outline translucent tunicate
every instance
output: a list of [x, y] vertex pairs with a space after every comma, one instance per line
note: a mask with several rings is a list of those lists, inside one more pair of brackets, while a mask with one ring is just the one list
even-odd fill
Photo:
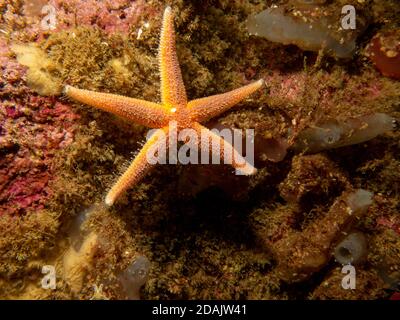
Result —
[[330, 120], [319, 125], [308, 128], [304, 130], [297, 136], [294, 148], [300, 151], [317, 152], [365, 142], [395, 128], [395, 119], [386, 114], [380, 113], [375, 113], [375, 114], [358, 117], [341, 122], [334, 120]]
[[349, 264], [357, 264], [363, 261], [366, 255], [367, 251], [367, 241], [365, 236], [360, 232], [355, 232], [350, 234], [339, 243], [335, 248], [334, 255], [336, 260], [340, 263], [344, 265]]
[[84, 240], [85, 236], [87, 236], [87, 232], [83, 232], [82, 228], [84, 224], [93, 213], [98, 212], [105, 209], [103, 204], [95, 204], [79, 213], [71, 222], [67, 231], [69, 239], [71, 244], [75, 250], [79, 251], [81, 245]]
[[317, 51], [324, 49], [339, 58], [348, 58], [352, 56], [356, 47], [355, 36], [344, 41], [333, 34], [330, 28], [331, 23], [325, 16], [313, 22], [301, 19], [296, 19], [286, 14], [284, 8], [280, 7], [271, 7], [249, 18], [247, 22], [247, 29], [250, 34], [263, 37], [273, 42], [281, 43], [286, 45], [290, 44], [294, 44], [305, 50]]
[[140, 297], [139, 291], [141, 287], [145, 284], [147, 280], [150, 267], [150, 261], [144, 256], [139, 256], [124, 270], [120, 273], [119, 278], [124, 289], [126, 295], [128, 299], [133, 300], [138, 300]]
[[373, 193], [363, 189], [358, 189], [347, 198], [347, 203], [351, 211], [348, 213], [351, 214], [355, 212], [365, 213], [368, 208], [372, 203], [373, 201], [372, 196], [373, 198]]

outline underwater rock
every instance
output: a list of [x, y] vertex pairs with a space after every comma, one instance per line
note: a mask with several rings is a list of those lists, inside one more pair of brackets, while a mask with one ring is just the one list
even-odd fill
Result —
[[286, 156], [289, 145], [288, 141], [282, 137], [271, 137], [267, 138], [256, 134], [254, 141], [255, 147], [254, 145], [256, 159], [255, 160], [256, 167], [258, 167], [258, 163], [263, 162], [267, 160], [273, 162], [279, 162], [283, 160]]
[[[395, 231], [389, 228], [383, 228], [379, 227], [377, 232], [371, 235], [369, 247], [368, 261], [375, 269], [380, 277], [384, 282], [387, 289], [399, 291], [400, 289], [400, 268], [399, 259], [400, 237]], [[395, 209], [393, 218], [397, 218], [398, 214], [398, 210]]]
[[362, 189], [352, 191], [346, 191], [335, 200], [328, 213], [323, 218], [316, 221], [311, 224], [301, 232], [295, 232], [290, 234], [276, 243], [275, 254], [278, 264], [278, 273], [281, 279], [287, 282], [297, 282], [305, 280], [325, 266], [328, 262], [331, 256], [331, 249], [343, 232], [350, 230], [353, 226], [366, 212], [368, 208], [372, 203], [372, 193]]
[[126, 297], [130, 300], [139, 300], [140, 298], [139, 289], [145, 284], [147, 280], [150, 267], [150, 261], [144, 256], [139, 256], [124, 270], [118, 275], [120, 281], [125, 292]]
[[309, 298], [317, 300], [362, 300], [383, 299], [388, 295], [384, 290], [384, 284], [375, 270], [362, 266], [356, 266], [356, 289], [354, 290], [349, 289], [345, 290], [342, 285], [345, 278], [349, 273], [347, 272], [342, 272], [342, 266], [338, 266], [332, 270], [321, 280], [319, 285], [314, 289]]
[[50, 0], [49, 4], [55, 8], [57, 13], [58, 27], [60, 29], [65, 29], [79, 21], [79, 25], [95, 25], [101, 28], [110, 34], [118, 32], [124, 33], [128, 33], [130, 28], [137, 23], [141, 16], [149, 12], [154, 14], [154, 12], [149, 11], [148, 4], [143, 0], [134, 1], [126, 0], [118, 0], [102, 1], [90, 0], [86, 1], [76, 0]]
[[360, 232], [355, 232], [348, 235], [335, 247], [334, 254], [336, 260], [343, 265], [350, 264], [354, 265], [360, 263], [365, 259], [367, 252], [367, 242], [366, 238], [364, 234]]
[[384, 76], [391, 77], [396, 79], [400, 79], [400, 28], [395, 29], [383, 31], [378, 33], [371, 41], [367, 48], [367, 55], [372, 61], [376, 67]]
[[339, 122], [336, 120], [329, 120], [317, 126], [303, 130], [296, 138], [293, 148], [299, 151], [305, 151], [309, 153], [313, 153], [317, 152], [365, 142], [395, 128], [395, 119], [386, 114], [380, 113], [363, 116], [357, 118], [349, 119], [343, 122]]
[[4, 39], [0, 39], [0, 63], [2, 71], [0, 78], [0, 97], [1, 101], [0, 116], [0, 213], [15, 214], [22, 214], [29, 210], [35, 211], [43, 208], [46, 200], [51, 195], [52, 191], [48, 186], [51, 180], [55, 179], [53, 161], [57, 151], [69, 145], [73, 140], [76, 127], [75, 123], [79, 116], [73, 112], [70, 106], [53, 97], [42, 97], [35, 94], [27, 87], [25, 81], [26, 69], [13, 59], [9, 46]]
[[271, 70], [268, 74], [264, 76], [265, 81], [268, 85], [268, 99], [275, 99], [279, 101], [284, 105], [291, 104], [296, 104], [300, 103], [306, 84], [307, 77], [305, 71], [292, 71], [289, 73], [277, 69]]
[[310, 195], [316, 198], [324, 198], [333, 192], [338, 193], [350, 187], [348, 179], [339, 169], [335, 164], [322, 154], [317, 154], [315, 155], [299, 155], [294, 157], [292, 161], [292, 167], [286, 178], [279, 186], [280, 194], [287, 202], [294, 203], [298, 203], [304, 200], [310, 199]]
[[299, 4], [280, 6], [273, 6], [249, 18], [247, 22], [247, 29], [250, 34], [263, 37], [273, 42], [281, 43], [285, 45], [292, 44], [296, 45], [304, 50], [317, 51], [323, 49], [329, 54], [339, 58], [351, 58], [356, 48], [356, 39], [358, 35], [364, 28], [363, 23], [359, 23], [356, 30], [343, 30], [341, 27], [340, 7], [333, 5], [328, 7], [319, 5], [321, 1], [301, 1], [303, 5]]
[[389, 264], [385, 261], [381, 261], [376, 267], [377, 272], [379, 276], [384, 282], [386, 287], [391, 290], [400, 290], [400, 273], [399, 269], [398, 264], [394, 266]]
[[247, 194], [247, 190], [249, 186], [249, 178], [245, 176], [236, 175], [232, 173], [231, 167], [227, 165], [200, 165], [190, 165], [184, 167], [178, 181], [178, 194], [184, 197], [193, 197], [211, 187], [215, 187], [221, 190], [228, 196], [237, 200], [244, 199]]
[[38, 42], [47, 38], [49, 34], [53, 34], [62, 30], [66, 30], [74, 28], [78, 26], [88, 26], [103, 29], [108, 35], [119, 33], [139, 38], [143, 31], [148, 29], [149, 25], [146, 21], [142, 26], [138, 25], [145, 16], [150, 20], [159, 13], [159, 6], [144, 0], [109, 0], [105, 1], [89, 0], [40, 0], [8, 1], [0, 1], [0, 24], [2, 31], [13, 38], [17, 38], [22, 41], [27, 42]]

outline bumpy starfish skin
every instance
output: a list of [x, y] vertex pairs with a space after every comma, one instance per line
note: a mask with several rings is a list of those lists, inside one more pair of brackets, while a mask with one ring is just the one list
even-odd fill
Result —
[[[79, 89], [71, 86], [66, 86], [64, 91], [67, 96], [78, 101], [111, 113], [136, 123], [149, 127], [157, 129], [140, 151], [124, 174], [118, 179], [106, 196], [105, 203], [111, 206], [124, 191], [138, 183], [143, 176], [148, 172], [153, 165], [148, 160], [146, 156], [148, 151], [155, 147], [168, 144], [168, 133], [171, 127], [171, 123], [175, 123], [178, 133], [185, 129], [193, 129], [198, 135], [203, 134], [210, 138], [218, 139], [221, 148], [216, 148], [210, 143], [208, 150], [222, 159], [228, 155], [232, 162], [232, 166], [243, 174], [249, 175], [255, 173], [256, 169], [237, 152], [232, 145], [198, 123], [205, 121], [222, 113], [241, 101], [261, 87], [264, 82], [260, 80], [229, 92], [195, 100], [188, 102], [176, 51], [174, 26], [171, 8], [167, 7], [164, 12], [159, 49], [159, 63], [161, 83], [161, 104], [154, 103], [137, 99], [122, 96]], [[201, 149], [201, 143], [197, 142]]]

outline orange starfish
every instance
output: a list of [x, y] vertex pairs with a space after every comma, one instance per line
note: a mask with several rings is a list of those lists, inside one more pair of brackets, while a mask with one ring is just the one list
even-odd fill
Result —
[[[232, 161], [232, 166], [243, 174], [249, 175], [255, 173], [256, 169], [249, 163], [234, 149], [232, 145], [215, 133], [204, 127], [200, 123], [218, 115], [229, 109], [263, 86], [263, 79], [229, 92], [195, 100], [188, 102], [179, 64], [176, 53], [174, 24], [171, 8], [167, 7], [164, 13], [159, 48], [159, 63], [161, 83], [161, 104], [141, 100], [122, 96], [79, 89], [71, 86], [66, 86], [64, 92], [70, 97], [78, 101], [111, 113], [136, 123], [153, 128], [158, 128], [148, 140], [125, 172], [112, 187], [106, 196], [105, 203], [110, 206], [115, 202], [118, 197], [130, 187], [136, 184], [149, 170], [154, 165], [149, 162], [146, 156], [149, 151], [161, 145], [165, 146], [168, 141], [168, 133], [171, 128], [171, 123], [176, 124], [177, 133], [185, 129], [193, 129], [199, 136], [204, 134], [210, 143], [208, 147], [212, 154], [219, 153], [216, 155], [222, 159], [228, 155]], [[219, 142], [220, 149], [211, 144], [210, 139]]]

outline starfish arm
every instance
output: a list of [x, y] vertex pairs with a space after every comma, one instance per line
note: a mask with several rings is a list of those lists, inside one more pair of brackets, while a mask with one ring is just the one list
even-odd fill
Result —
[[[201, 138], [198, 142], [202, 151], [206, 150], [210, 152], [212, 155], [220, 157], [221, 160], [230, 160], [230, 164], [243, 175], [251, 175], [256, 173], [257, 169], [248, 162], [237, 151], [232, 144], [228, 142], [218, 135], [207, 128], [198, 123], [194, 123], [193, 128]], [[208, 142], [208, 146], [206, 145]], [[228, 159], [224, 158], [227, 157]]]
[[163, 128], [156, 130], [152, 136], [148, 140], [144, 145], [128, 168], [112, 187], [106, 196], [105, 201], [106, 205], [112, 206], [122, 193], [123, 194], [128, 188], [132, 187], [139, 182], [146, 173], [155, 165], [154, 161], [149, 161], [149, 156], [151, 157], [153, 150], [159, 150], [159, 148], [163, 148], [167, 149], [168, 139], [168, 126]]
[[159, 48], [159, 63], [161, 83], [161, 96], [163, 104], [171, 108], [182, 108], [186, 107], [187, 101], [186, 93], [178, 60], [176, 52], [175, 35], [173, 16], [171, 8], [167, 7], [164, 12]]
[[113, 94], [92, 91], [80, 89], [70, 86], [66, 86], [64, 89], [65, 94], [69, 97], [80, 102], [114, 114], [123, 118], [148, 127], [155, 128], [159, 128], [167, 124], [169, 120], [169, 110], [163, 106], [158, 104], [142, 100], [127, 97]]
[[264, 83], [263, 79], [250, 84], [231, 91], [226, 93], [220, 94], [199, 99], [193, 100], [188, 103], [188, 108], [193, 115], [193, 120], [198, 122], [202, 122], [210, 119], [220, 114], [229, 109], [259, 89]]

